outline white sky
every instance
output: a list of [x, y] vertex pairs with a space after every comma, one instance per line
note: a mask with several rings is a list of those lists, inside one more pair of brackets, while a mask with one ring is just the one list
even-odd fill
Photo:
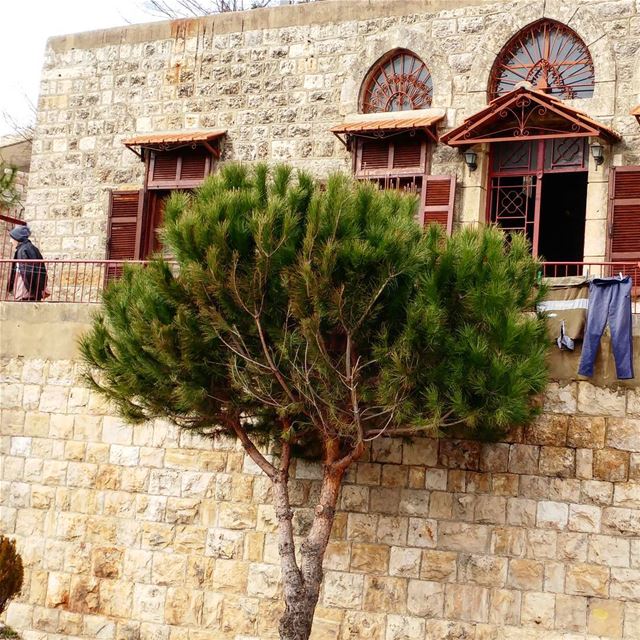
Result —
[[0, 0], [2, 24], [0, 35], [0, 135], [11, 133], [12, 129], [4, 116], [5, 112], [21, 125], [27, 124], [32, 118], [29, 100], [35, 105], [37, 101], [41, 68], [47, 38], [51, 36], [105, 28], [131, 23], [152, 21], [153, 17], [141, 10], [142, 0]]

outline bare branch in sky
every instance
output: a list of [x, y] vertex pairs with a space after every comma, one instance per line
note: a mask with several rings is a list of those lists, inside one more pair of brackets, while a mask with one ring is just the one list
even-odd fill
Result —
[[10, 134], [26, 141], [31, 141], [34, 136], [35, 124], [37, 113], [37, 108], [33, 101], [25, 93], [23, 97], [26, 104], [28, 115], [20, 121], [13, 115], [6, 110], [0, 111], [0, 117], [10, 129]]
[[225, 12], [239, 11], [251, 8], [260, 8], [265, 7], [272, 3], [272, 0], [250, 0], [250, 3], [243, 0], [145, 0], [141, 6], [144, 10], [153, 15], [170, 19], [187, 18], [195, 17]]

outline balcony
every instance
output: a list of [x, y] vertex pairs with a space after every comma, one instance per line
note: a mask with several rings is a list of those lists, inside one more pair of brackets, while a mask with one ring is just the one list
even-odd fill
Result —
[[[112, 280], [120, 276], [125, 265], [137, 264], [144, 265], [147, 261], [87, 260], [59, 260], [19, 260], [21, 266], [35, 272], [44, 264], [47, 274], [47, 285], [44, 299], [37, 287], [33, 301], [45, 301], [49, 303], [71, 303], [100, 304], [104, 288]], [[570, 276], [601, 277], [609, 277], [619, 275], [632, 275], [634, 284], [634, 313], [640, 314], [640, 263], [634, 262], [541, 262], [540, 278], [550, 278]], [[0, 300], [7, 302], [15, 302], [14, 298], [7, 290], [12, 266], [19, 261], [9, 259], [0, 259]]]

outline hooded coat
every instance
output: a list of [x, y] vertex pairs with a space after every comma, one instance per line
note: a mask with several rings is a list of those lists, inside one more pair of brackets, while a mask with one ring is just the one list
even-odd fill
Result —
[[47, 271], [44, 263], [36, 264], [27, 262], [23, 263], [19, 262], [21, 260], [42, 260], [43, 256], [35, 245], [32, 244], [30, 240], [26, 239], [18, 244], [14, 256], [14, 260], [17, 261], [12, 263], [10, 276], [7, 289], [10, 293], [14, 291], [15, 279], [17, 274], [21, 277], [29, 294], [29, 300], [38, 301], [42, 299], [45, 291], [47, 280]]

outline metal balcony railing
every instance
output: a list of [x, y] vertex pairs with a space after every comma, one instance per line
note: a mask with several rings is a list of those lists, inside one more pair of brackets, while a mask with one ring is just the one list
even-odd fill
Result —
[[[44, 301], [58, 303], [99, 303], [105, 287], [110, 281], [121, 276], [125, 264], [145, 264], [144, 261], [90, 260], [16, 260], [0, 259], [0, 299], [5, 301]], [[17, 300], [15, 281], [18, 276], [18, 270], [25, 285], [21, 290], [29, 292], [27, 296]], [[9, 290], [12, 271], [14, 275], [14, 286]], [[47, 273], [44, 277], [43, 266]]]
[[[88, 260], [24, 260], [16, 261], [4, 258], [0, 260], [0, 300], [15, 301], [15, 296], [8, 289], [12, 270], [19, 270], [26, 275], [26, 282], [30, 301], [45, 301], [53, 303], [100, 303], [105, 286], [112, 280], [121, 276], [125, 264], [148, 264], [144, 261]], [[542, 262], [540, 277], [554, 277], [575, 276], [600, 277], [615, 276], [620, 274], [633, 276], [635, 295], [640, 294], [640, 263], [634, 262]], [[46, 270], [46, 282], [41, 275], [42, 265]]]
[[640, 262], [560, 262], [544, 261], [542, 263], [541, 276], [548, 277], [584, 276], [588, 278], [599, 277], [611, 277], [621, 275], [630, 275], [633, 279], [634, 287], [640, 286]]

